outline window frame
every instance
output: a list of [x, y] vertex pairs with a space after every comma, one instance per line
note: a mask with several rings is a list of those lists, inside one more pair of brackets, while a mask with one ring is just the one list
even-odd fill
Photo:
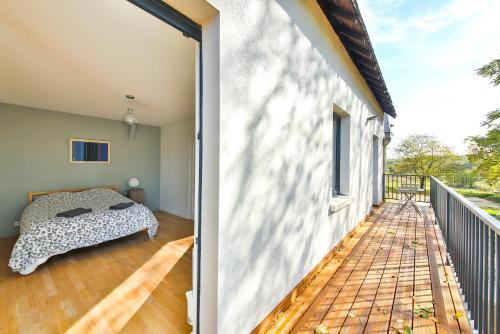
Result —
[[333, 161], [332, 166], [332, 196], [334, 197], [340, 195], [340, 176], [341, 142], [341, 117], [333, 111], [332, 116], [333, 123], [332, 126], [332, 138], [333, 142], [332, 153], [332, 157]]

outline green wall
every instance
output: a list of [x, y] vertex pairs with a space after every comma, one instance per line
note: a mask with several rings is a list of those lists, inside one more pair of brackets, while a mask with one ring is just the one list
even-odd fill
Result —
[[[64, 188], [87, 187], [102, 185], [118, 185], [121, 192], [125, 191], [129, 177], [138, 177], [141, 181], [141, 187], [145, 189], [146, 197], [146, 204], [151, 210], [159, 209], [160, 185], [160, 127], [138, 126], [134, 140], [128, 141], [128, 127], [122, 122], [8, 104], [0, 103], [0, 237], [18, 234], [18, 229], [13, 223], [19, 219], [23, 209], [27, 204], [27, 191], [41, 191]], [[69, 138], [101, 139], [111, 141], [111, 164], [69, 164]]]

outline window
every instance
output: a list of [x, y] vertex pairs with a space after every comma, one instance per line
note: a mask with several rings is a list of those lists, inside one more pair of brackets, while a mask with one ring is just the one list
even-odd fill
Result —
[[332, 136], [333, 141], [332, 164], [333, 168], [332, 179], [332, 195], [335, 196], [340, 193], [340, 153], [341, 131], [341, 119], [337, 114], [333, 113], [333, 138]]

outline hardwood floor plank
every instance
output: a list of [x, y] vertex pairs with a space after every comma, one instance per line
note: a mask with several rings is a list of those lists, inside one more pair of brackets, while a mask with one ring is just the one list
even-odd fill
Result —
[[[24, 276], [12, 272], [7, 265], [15, 238], [0, 239], [0, 259], [1, 263], [0, 276], [0, 333], [60, 333], [66, 331], [91, 312], [96, 312], [95, 308], [114, 291], [123, 288], [124, 282], [133, 275], [138, 273], [138, 269], [153, 265], [152, 259], [156, 256], [156, 260], [166, 264], [170, 260], [172, 267], [167, 273], [162, 265], [161, 270], [150, 270], [149, 275], [137, 289], [137, 296], [141, 296], [141, 302], [133, 296], [114, 306], [138, 308], [121, 330], [124, 333], [190, 333], [192, 329], [187, 323], [187, 308], [185, 292], [191, 289], [191, 251], [180, 250], [183, 254], [177, 255], [166, 250], [178, 241], [193, 236], [193, 222], [188, 220], [165, 213], [159, 212], [157, 216], [159, 223], [158, 235], [151, 241], [144, 232], [88, 248], [75, 250], [52, 258], [40, 267], [32, 274]], [[93, 331], [101, 333], [116, 333], [111, 321], [92, 321]], [[112, 308], [103, 308], [99, 313], [99, 318], [112, 315]]]

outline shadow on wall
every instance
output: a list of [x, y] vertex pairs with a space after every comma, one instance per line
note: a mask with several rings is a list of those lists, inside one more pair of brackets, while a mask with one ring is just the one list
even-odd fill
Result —
[[[343, 55], [337, 55], [327, 36], [319, 37], [303, 22], [303, 18], [296, 19], [294, 13], [304, 8], [292, 8], [288, 1], [280, 1], [280, 7], [273, 0], [258, 4], [262, 7], [247, 14], [252, 24], [245, 25], [245, 33], [238, 34], [238, 40], [222, 57], [221, 77], [232, 78], [232, 84], [222, 83], [222, 110], [232, 110], [221, 115], [221, 173], [225, 181], [221, 184], [221, 220], [219, 244], [225, 245], [218, 251], [223, 270], [219, 277], [219, 314], [223, 314], [219, 328], [222, 333], [237, 330], [250, 331], [358, 221], [339, 222], [327, 216], [331, 188], [332, 152], [332, 107], [334, 102], [352, 111], [350, 122], [359, 123], [366, 108], [364, 103], [348, 89], [344, 79], [337, 73], [345, 73]], [[369, 157], [371, 146], [363, 149], [359, 132], [351, 133], [351, 154], [361, 175], [361, 164], [371, 166], [368, 158], [360, 162], [359, 155]], [[355, 203], [347, 210], [350, 215], [371, 206], [369, 202], [360, 204]], [[366, 184], [361, 182], [350, 188], [365, 194], [369, 191]], [[254, 310], [243, 317], [242, 310]]]

